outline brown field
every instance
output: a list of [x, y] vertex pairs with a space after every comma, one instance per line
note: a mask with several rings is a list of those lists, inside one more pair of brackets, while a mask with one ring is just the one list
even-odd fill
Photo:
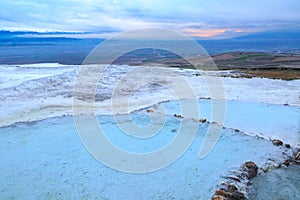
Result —
[[[236, 77], [246, 77], [250, 78], [255, 77], [263, 77], [275, 79], [282, 79], [287, 80], [300, 79], [300, 55], [296, 54], [281, 54], [258, 52], [229, 52], [211, 56], [217, 68], [211, 67], [210, 59], [204, 58], [191, 58], [190, 60], [195, 63], [204, 63], [196, 67], [205, 70], [234, 70], [239, 71], [241, 75]], [[187, 68], [195, 68], [188, 61], [181, 58], [177, 56], [170, 56], [169, 54], [161, 55], [152, 55], [152, 50], [150, 53], [146, 51], [139, 53], [140, 57], [136, 58], [136, 54], [132, 55], [129, 54], [116, 61], [115, 65], [116, 64], [139, 65], [172, 67]]]
[[254, 70], [238, 70], [241, 72], [246, 75], [244, 76], [247, 77], [261, 77], [275, 79], [292, 80], [296, 79], [300, 79], [300, 70], [298, 69], [256, 69]]

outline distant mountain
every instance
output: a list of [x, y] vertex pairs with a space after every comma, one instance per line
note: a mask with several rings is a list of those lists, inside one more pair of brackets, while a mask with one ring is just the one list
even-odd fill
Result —
[[19, 37], [25, 37], [29, 35], [32, 37], [37, 37], [44, 36], [51, 37], [51, 35], [55, 36], [60, 35], [65, 35], [82, 34], [86, 34], [88, 33], [80, 32], [44, 32], [26, 31], [12, 31], [0, 30], [0, 39], [12, 38]]
[[293, 29], [289, 30], [285, 29], [286, 30], [277, 30], [267, 31], [250, 34], [251, 35], [242, 36], [234, 38], [232, 39], [239, 40], [300, 40], [300, 29]]
[[[90, 51], [103, 41], [103, 39], [93, 38], [75, 38], [79, 33], [61, 32], [43, 32], [19, 31], [15, 32], [7, 31], [0, 31], [0, 64], [14, 64], [37, 63], [47, 63], [52, 62], [66, 64], [81, 64]], [[271, 31], [266, 31], [245, 36], [241, 36], [234, 38], [222, 39], [198, 40], [199, 43], [209, 54], [214, 55], [227, 52], [264, 52], [273, 53], [296, 54], [300, 54], [300, 30], [275, 30]], [[160, 60], [171, 56], [160, 53], [152, 56], [158, 56]], [[143, 62], [151, 62], [152, 57], [149, 59], [144, 59]], [[142, 52], [141, 56], [143, 57], [145, 52]]]

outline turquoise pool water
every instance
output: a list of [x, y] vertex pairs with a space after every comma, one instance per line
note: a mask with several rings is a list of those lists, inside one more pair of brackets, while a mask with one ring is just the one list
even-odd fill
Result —
[[[194, 141], [184, 154], [174, 163], [160, 170], [144, 174], [134, 174], [118, 171], [110, 168], [98, 161], [88, 153], [78, 136], [72, 117], [57, 117], [35, 122], [23, 123], [18, 123], [14, 125], [0, 128], [0, 199], [134, 199], [209, 199], [218, 185], [222, 180], [222, 176], [229, 170], [240, 166], [243, 162], [251, 160], [260, 165], [264, 164], [267, 158], [279, 156], [285, 147], [277, 147], [267, 140], [238, 133], [231, 129], [222, 129], [222, 133], [216, 145], [208, 156], [199, 160], [199, 151], [210, 123], [199, 123], [197, 134]], [[233, 102], [227, 102], [227, 116], [225, 125], [231, 127], [252, 132], [258, 131], [267, 135], [264, 131], [269, 131], [273, 134], [273, 130], [278, 130], [278, 137], [285, 129], [288, 135], [299, 139], [299, 108], [293, 107], [243, 102]], [[180, 119], [173, 117], [173, 113], [178, 113], [178, 102], [167, 102], [163, 104], [168, 114], [165, 125], [159, 134], [149, 139], [136, 139], [123, 133], [117, 126], [113, 116], [98, 116], [98, 120], [110, 140], [119, 147], [133, 152], [149, 152], [162, 147], [175, 137], [178, 124], [189, 119]], [[148, 114], [144, 109], [131, 114], [134, 121], [139, 124], [145, 124], [149, 122]], [[200, 100], [201, 116], [209, 119], [209, 100]]]

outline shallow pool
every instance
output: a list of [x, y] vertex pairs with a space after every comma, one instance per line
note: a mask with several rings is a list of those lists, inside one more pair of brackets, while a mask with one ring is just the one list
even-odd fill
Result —
[[[259, 165], [264, 164], [267, 158], [279, 156], [285, 147], [274, 146], [270, 141], [236, 132], [232, 129], [223, 129], [220, 137], [212, 151], [203, 159], [199, 159], [199, 150], [204, 140], [210, 123], [197, 123], [198, 129], [195, 139], [184, 154], [172, 164], [162, 169], [150, 173], [140, 174], [126, 173], [112, 169], [101, 163], [88, 153], [78, 136], [72, 117], [58, 117], [35, 122], [23, 123], [18, 123], [14, 125], [0, 128], [0, 199], [134, 199], [210, 199], [218, 185], [222, 180], [222, 175], [226, 174], [229, 170], [238, 167], [245, 161], [253, 161]], [[225, 125], [243, 130], [263, 132], [265, 130], [286, 130], [295, 138], [299, 137], [298, 120], [293, 118], [299, 116], [299, 108], [240, 102], [227, 102], [227, 116]], [[137, 139], [125, 134], [118, 127], [113, 116], [98, 116], [98, 120], [109, 139], [116, 145], [126, 150], [141, 153], [150, 152], [162, 147], [175, 137], [178, 125], [190, 119], [180, 119], [173, 116], [177, 111], [177, 102], [167, 102], [163, 104], [168, 112], [164, 126], [157, 135], [148, 139]], [[147, 110], [140, 110], [130, 115], [137, 124], [147, 124], [149, 120]], [[209, 100], [199, 100], [202, 111], [200, 115], [209, 119]], [[281, 121], [273, 122], [274, 118], [267, 118], [262, 116], [272, 116], [277, 120], [277, 114], [291, 119], [290, 120], [280, 117]], [[120, 123], [127, 123], [126, 119]]]

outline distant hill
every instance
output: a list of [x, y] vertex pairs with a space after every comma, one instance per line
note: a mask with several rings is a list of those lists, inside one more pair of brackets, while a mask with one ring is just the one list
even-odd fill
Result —
[[[58, 62], [64, 64], [80, 64], [89, 53], [95, 47], [103, 41], [103, 39], [93, 38], [77, 38], [69, 37], [65, 34], [75, 34], [77, 33], [53, 32], [42, 32], [44, 33], [25, 31], [18, 31], [14, 32], [8, 31], [0, 31], [0, 64], [14, 64]], [[293, 30], [276, 30], [250, 34], [250, 35], [227, 39], [203, 40], [198, 40], [198, 43], [211, 55], [215, 55], [228, 52], [260, 52], [280, 54], [294, 54], [300, 55], [300, 30], [295, 29]], [[161, 52], [158, 54], [151, 55], [154, 51], [150, 50], [149, 52], [145, 51], [135, 52], [135, 56], [129, 55], [130, 59], [134, 59], [137, 64], [145, 62], [150, 64], [153, 59], [156, 60], [174, 59], [174, 56], [165, 52]], [[129, 62], [126, 56], [119, 60], [120, 63], [125, 63]], [[146, 53], [148, 57], [144, 57]]]
[[300, 29], [292, 29], [290, 30], [277, 30], [267, 31], [250, 34], [251, 35], [242, 36], [234, 38], [232, 39], [239, 40], [300, 40]]
[[81, 33], [75, 32], [44, 32], [26, 31], [12, 31], [0, 30], [0, 39], [4, 39], [21, 38], [25, 38], [29, 37], [29, 36], [34, 38], [38, 37], [47, 38], [45, 37], [41, 37], [44, 36], [51, 37], [51, 35], [56, 36], [56, 37], [63, 34], [65, 39], [66, 38], [65, 35], [82, 34], [87, 34], [85, 33], [79, 32]]

